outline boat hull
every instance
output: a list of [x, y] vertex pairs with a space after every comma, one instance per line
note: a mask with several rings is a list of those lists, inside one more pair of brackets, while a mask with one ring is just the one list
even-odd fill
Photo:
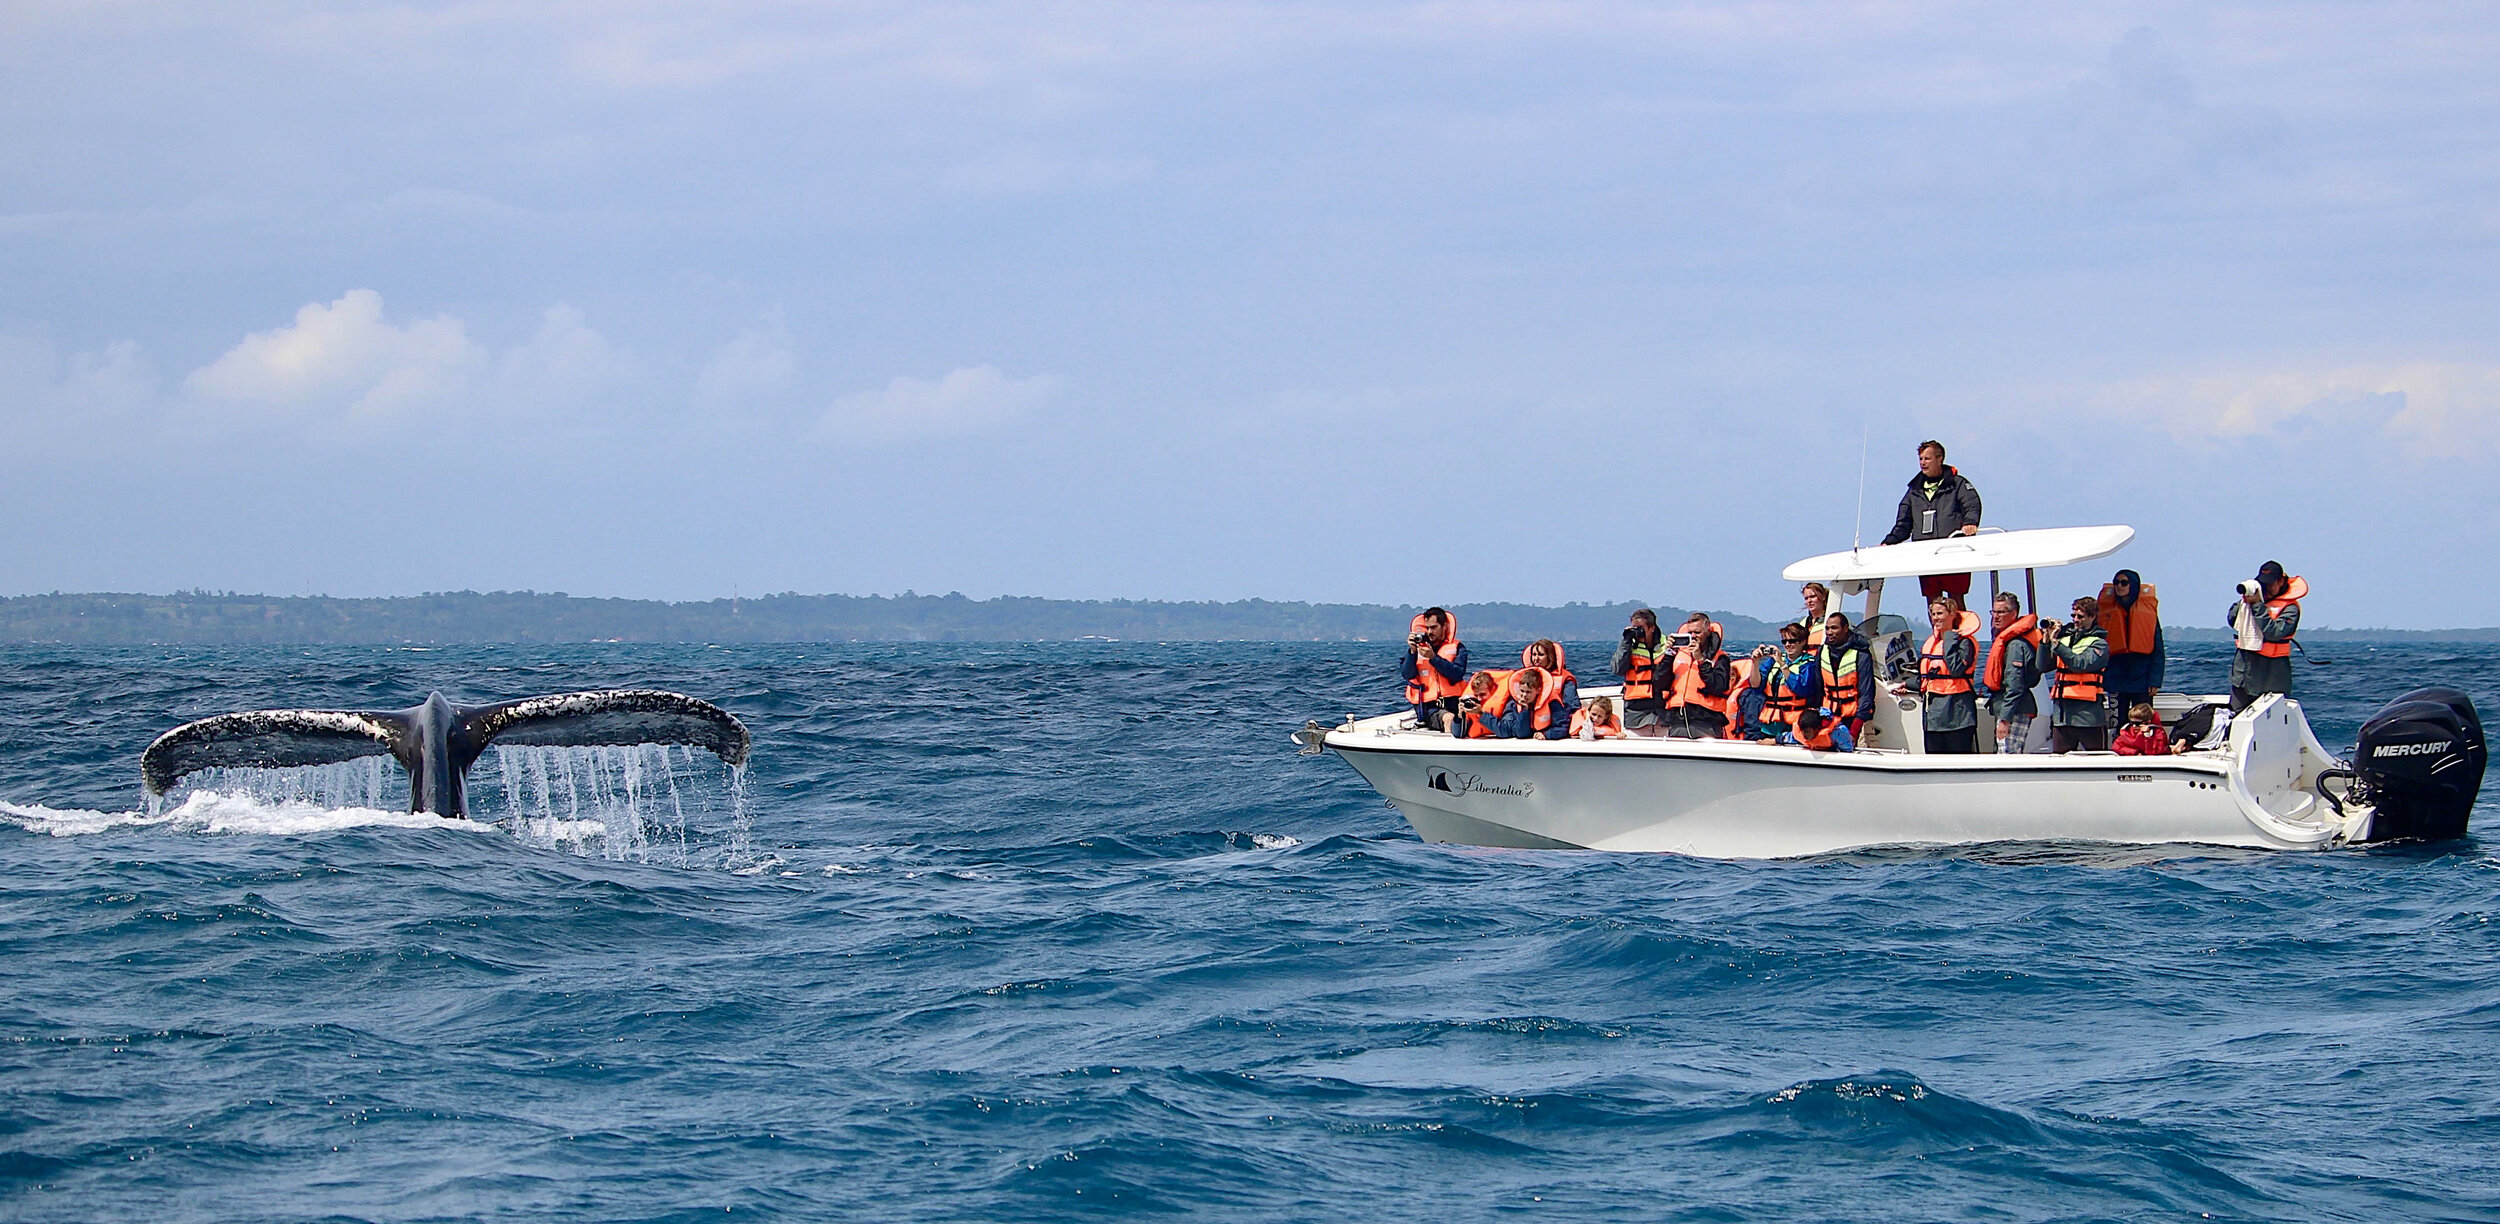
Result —
[[2328, 764], [2292, 703], [2271, 701], [2244, 715], [2230, 751], [2155, 758], [2082, 753], [2059, 756], [1931, 756], [1909, 752], [1823, 753], [1765, 744], [1661, 739], [1589, 741], [1462, 740], [1398, 727], [1394, 718], [1339, 728], [1324, 740], [1396, 806], [1426, 841], [1532, 848], [1582, 848], [1738, 858], [1789, 857], [1875, 845], [2084, 840], [2129, 843], [2187, 843], [2291, 849], [2332, 845], [2350, 832], [2305, 790], [2307, 780]]

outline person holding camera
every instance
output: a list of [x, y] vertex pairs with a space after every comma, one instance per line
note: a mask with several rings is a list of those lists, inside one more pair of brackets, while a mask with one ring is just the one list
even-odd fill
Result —
[[1998, 731], [1997, 752], [2011, 755], [2024, 753], [2039, 708], [2032, 690], [2041, 676], [2044, 640], [2035, 616], [2021, 614], [2021, 598], [2008, 591], [1995, 596], [1992, 609], [1994, 635], [1982, 677], [1982, 689]]
[[2236, 648], [2231, 674], [2230, 710], [2235, 714], [2268, 693], [2290, 694], [2293, 682], [2290, 657], [2300, 618], [2300, 601], [2309, 590], [2303, 577], [2287, 576], [2279, 562], [2269, 560], [2260, 567], [2255, 580], [2239, 583], [2240, 600], [2230, 610], [2228, 621]]
[[1622, 718], [1625, 731], [1632, 736], [1655, 737], [1665, 735], [1665, 669], [1673, 653], [1658, 625], [1656, 613], [1647, 607], [1633, 611], [1611, 662], [1611, 670], [1622, 679]]
[[2073, 601], [2071, 620], [2063, 624], [2052, 620], [2041, 625], [2048, 665], [2053, 667], [2051, 720], [2053, 752], [2062, 754], [2077, 750], [2106, 751], [2109, 718], [2104, 701], [2104, 674], [2109, 658], [2108, 639], [2100, 624], [2098, 600], [2088, 595]]
[[1460, 701], [1459, 711], [1451, 721], [1451, 733], [1458, 738], [1564, 739], [1571, 734], [1571, 714], [1562, 707], [1560, 685], [1541, 668], [1529, 667], [1510, 672], [1482, 671], [1471, 678], [1469, 694]]
[[1453, 616], [1446, 610], [1435, 606], [1414, 617], [1400, 671], [1417, 726], [1431, 730], [1445, 730], [1467, 687], [1468, 652], [1456, 634]]
[[1787, 624], [1779, 629], [1780, 641], [1776, 654], [1766, 645], [1755, 652], [1762, 699], [1757, 720], [1747, 733], [1747, 738], [1775, 741], [1780, 734], [1794, 731], [1798, 714], [1807, 709], [1820, 707], [1820, 677], [1815, 658], [1806, 645], [1807, 632], [1801, 624]]
[[[1880, 543], [1888, 545], [1977, 533], [1981, 522], [1982, 506], [1976, 487], [1945, 461], [1944, 444], [1933, 439], [1920, 443], [1917, 454], [1919, 467], [1898, 507], [1895, 525]], [[1928, 598], [1944, 593], [1967, 598], [1971, 584], [1971, 574], [1927, 574], [1921, 577], [1922, 595]]]
[[1722, 629], [1704, 614], [1695, 612], [1669, 641], [1673, 647], [1671, 689], [1667, 705], [1665, 723], [1669, 736], [1693, 739], [1726, 737], [1732, 664], [1722, 647]]
[[1939, 593], [1929, 600], [1931, 632], [1921, 649], [1918, 686], [1922, 696], [1922, 724], [1926, 753], [1933, 755], [1964, 755], [1976, 752], [1976, 705], [1973, 682], [1977, 659], [1976, 618], [1963, 609], [1952, 595]]

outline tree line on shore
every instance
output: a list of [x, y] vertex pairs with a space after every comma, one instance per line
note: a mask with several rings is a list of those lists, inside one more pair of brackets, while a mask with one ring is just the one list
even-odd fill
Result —
[[[569, 596], [560, 592], [453, 592], [365, 599], [185, 591], [172, 594], [60, 593], [0, 598], [0, 642], [98, 645], [407, 644], [636, 642], [691, 643], [859, 641], [1400, 641], [1417, 607], [1251, 600], [1224, 602], [1049, 599], [1007, 596], [975, 601], [962, 595], [781, 595], [683, 602]], [[1618, 636], [1635, 602], [1551, 607], [1506, 603], [1452, 605], [1464, 638], [1485, 641], [1608, 641]], [[2425, 631], [2310, 629], [2302, 637], [2500, 642], [2500, 629]], [[1766, 620], [1714, 611], [1734, 643], [1768, 640], [1776, 627]], [[2228, 636], [2218, 628], [2170, 626], [2175, 641], [2218, 641]], [[1669, 626], [1686, 616], [1686, 609], [1651, 604]]]

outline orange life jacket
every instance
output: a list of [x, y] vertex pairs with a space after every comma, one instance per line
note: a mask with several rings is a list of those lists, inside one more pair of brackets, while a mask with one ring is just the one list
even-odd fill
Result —
[[[1419, 661], [1417, 665], [1418, 677], [1405, 686], [1409, 705], [1427, 705], [1448, 697], [1461, 696], [1467, 691], [1464, 678], [1456, 682], [1449, 681], [1434, 668]], [[1445, 660], [1453, 663], [1457, 661], [1460, 644], [1453, 615], [1446, 623], [1450, 639], [1434, 652]], [[1425, 618], [1419, 613], [1410, 621], [1410, 636], [1425, 633]]]
[[[1793, 730], [1798, 715], [1807, 707], [1808, 698], [1782, 684], [1775, 693], [1771, 680], [1772, 675], [1786, 675], [1790, 661], [1783, 659], [1775, 663], [1772, 671], [1763, 674], [1764, 701], [1759, 720], [1760, 725], [1767, 726], [1777, 723], [1785, 724]], [[1811, 656], [1804, 657], [1811, 675], [1816, 664]]]
[[2156, 588], [2148, 584], [2140, 586], [2137, 600], [2132, 608], [2122, 607], [2113, 598], [2113, 585], [2104, 583], [2099, 596], [2098, 622], [2107, 635], [2111, 654], [2152, 654], [2158, 629]]
[[1654, 699], [1659, 695], [1656, 676], [1657, 663], [1669, 652], [1668, 639], [1663, 634], [1656, 644], [1647, 644], [1636, 642], [1631, 646], [1621, 695], [1626, 701]]
[[1859, 669], [1872, 666], [1868, 652], [1843, 646], [1844, 668], [1834, 668], [1827, 650], [1818, 648], [1815, 655], [1820, 670], [1825, 703], [1839, 719], [1855, 718], [1858, 713]]
[[2036, 615], [2026, 614], [1999, 631], [1992, 642], [1984, 672], [1987, 689], [1993, 693], [2004, 692], [2006, 659], [2005, 645], [2012, 640], [2026, 641], [2033, 648], [2036, 667], [2045, 639], [2037, 627], [2038, 623]]
[[1824, 645], [1829, 613], [1828, 608], [1824, 615], [1813, 618], [1812, 623], [1805, 625], [1807, 632], [1807, 646], [1818, 648]]
[[[1693, 646], [1676, 651], [1671, 662], [1672, 679], [1671, 694], [1667, 704], [1670, 709], [1693, 706], [1717, 713], [1724, 717], [1729, 707], [1728, 696], [1710, 697], [1703, 692], [1704, 685], [1700, 673], [1700, 661]], [[1706, 632], [1724, 641], [1724, 628], [1716, 622], [1709, 622]]]
[[1521, 688], [1520, 681], [1531, 673], [1542, 678], [1541, 692], [1531, 722], [1533, 730], [1541, 735], [1552, 727], [1555, 716], [1563, 709], [1561, 683], [1555, 675], [1540, 668], [1525, 668], [1511, 674], [1508, 688], [1510, 699], [1515, 700]]
[[2074, 671], [2061, 664], [2056, 667], [2051, 690], [2052, 699], [2098, 703], [2104, 695], [2103, 673], [2099, 671]]
[[1617, 738], [1625, 735], [1618, 716], [1610, 717], [1607, 722], [1596, 723], [1587, 711], [1587, 707], [1572, 712], [1570, 727], [1571, 737], [1578, 738], [1592, 734], [1597, 738]]
[[1812, 750], [1829, 751], [1835, 749], [1831, 731], [1832, 723], [1828, 721], [1812, 737], [1798, 736], [1799, 746]]
[[[1555, 667], [1545, 669], [1556, 685], [1572, 684], [1576, 686], [1576, 675], [1568, 670], [1564, 665], [1566, 657], [1565, 649], [1561, 643], [1555, 641], [1553, 645], [1555, 656]], [[1532, 647], [1522, 649], [1521, 661], [1523, 669], [1537, 667], [1532, 660]]]
[[1739, 707], [1738, 696], [1755, 685], [1757, 669], [1754, 660], [1749, 657], [1733, 658], [1731, 665], [1730, 690], [1727, 699], [1730, 716], [1724, 737], [1731, 739], [1742, 739], [1743, 729], [1734, 715]]
[[[1922, 648], [1920, 666], [1922, 690], [1930, 696], [1967, 694], [1973, 691], [1970, 673], [1966, 671], [1956, 674], [1950, 670], [1946, 655], [1948, 631], [1942, 626], [1934, 628]], [[1969, 639], [1979, 625], [1976, 614], [1963, 609], [1950, 631], [1953, 637]]]
[[[2295, 606], [2309, 591], [2304, 577], [2292, 576], [2287, 579], [2283, 595], [2266, 600], [2265, 607], [2269, 616], [2279, 616], [2284, 609]], [[2259, 652], [2262, 656], [2280, 658], [2291, 655], [2291, 645], [2288, 640], [2281, 642], [2266, 641], [2261, 646]]]
[[[1492, 678], [1492, 686], [1475, 711], [1463, 711], [1456, 716], [1464, 738], [1494, 738], [1492, 722], [1506, 713], [1514, 694], [1513, 683], [1518, 672], [1488, 669], [1475, 674]], [[1472, 687], [1462, 691], [1472, 692]]]

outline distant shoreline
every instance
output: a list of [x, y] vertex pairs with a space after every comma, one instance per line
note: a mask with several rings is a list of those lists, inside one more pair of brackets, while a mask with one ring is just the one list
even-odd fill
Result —
[[[1053, 600], [1026, 597], [779, 595], [683, 602], [577, 597], [558, 592], [461, 592], [363, 599], [194, 592], [168, 594], [60, 593], [0, 598], [0, 642], [15, 644], [122, 645], [304, 645], [669, 643], [1082, 641], [1399, 641], [1415, 607], [1268, 601]], [[1464, 639], [1517, 642], [1542, 637], [1581, 642], [1613, 640], [1636, 602], [1549, 607], [1508, 603], [1452, 605]], [[2307, 641], [2500, 642], [2500, 628], [2426, 629], [2305, 629]], [[1737, 643], [1768, 640], [1774, 623], [1735, 613], [1712, 612]], [[2165, 631], [2181, 643], [2227, 640], [2220, 627], [2172, 626]], [[1670, 624], [1687, 615], [1685, 608], [1652, 603]]]

